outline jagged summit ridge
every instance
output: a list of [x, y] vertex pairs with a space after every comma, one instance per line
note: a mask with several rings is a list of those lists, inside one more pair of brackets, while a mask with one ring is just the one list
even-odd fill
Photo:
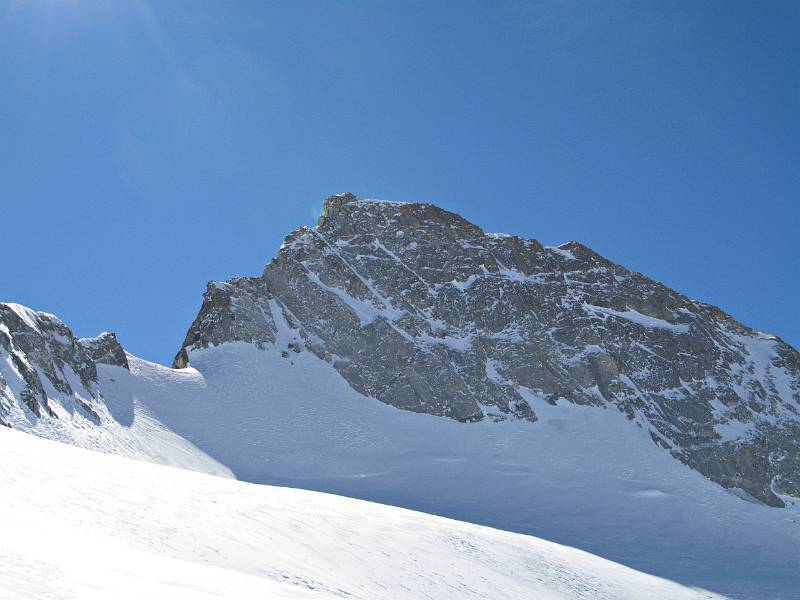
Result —
[[13, 414], [17, 419], [24, 418], [21, 407], [14, 400], [18, 397], [33, 419], [46, 415], [57, 419], [60, 412], [79, 412], [92, 421], [99, 422], [96, 406], [102, 400], [96, 389], [98, 362], [117, 361], [111, 364], [127, 364], [124, 352], [113, 333], [104, 333], [96, 338], [77, 339], [66, 325], [54, 315], [34, 311], [16, 303], [0, 303], [0, 359], [0, 393], [0, 423], [9, 424]]
[[128, 356], [113, 333], [105, 332], [94, 338], [77, 338], [66, 324], [53, 315], [12, 303], [0, 303], [0, 425], [82, 447], [230, 477], [230, 471], [206, 455], [137, 406], [134, 398], [122, 383], [132, 376]]
[[190, 328], [174, 366], [187, 366], [193, 349], [241, 340], [264, 348], [280, 338], [292, 340], [282, 352], [308, 351], [331, 364], [357, 391], [403, 409], [471, 421], [484, 418], [536, 420], [535, 402], [564, 402], [618, 408], [674, 456], [725, 486], [740, 488], [765, 503], [783, 504], [775, 492], [800, 496], [800, 360], [797, 351], [773, 336], [752, 331], [715, 307], [692, 300], [656, 282], [605, 259], [580, 243], [572, 242], [553, 248], [511, 235], [488, 234], [459, 215], [429, 204], [366, 200], [347, 193], [326, 199], [316, 227], [294, 230], [260, 276], [210, 283], [199, 315]]

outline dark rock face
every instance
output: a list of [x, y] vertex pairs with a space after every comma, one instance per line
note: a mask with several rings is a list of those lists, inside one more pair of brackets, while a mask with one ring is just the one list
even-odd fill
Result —
[[18, 416], [34, 421], [40, 418], [58, 418], [57, 406], [69, 412], [78, 410], [98, 424], [100, 419], [91, 404], [103, 401], [96, 389], [98, 361], [127, 366], [127, 359], [113, 334], [104, 334], [97, 338], [77, 340], [69, 328], [55, 316], [31, 310], [21, 305], [0, 303], [0, 423], [10, 426], [11, 414], [16, 411]]
[[209, 284], [200, 313], [189, 330], [174, 367], [188, 366], [192, 349], [240, 340], [262, 347], [275, 343], [278, 331], [289, 334], [292, 347], [277, 350], [308, 350], [332, 365], [358, 391], [399, 408], [470, 421], [484, 418], [536, 420], [535, 405], [540, 401], [616, 407], [677, 458], [725, 487], [737, 487], [769, 505], [782, 506], [778, 493], [800, 497], [800, 354], [778, 338], [748, 329], [717, 308], [690, 299], [654, 281], [611, 262], [575, 241], [552, 249], [515, 236], [488, 234], [459, 216], [430, 205], [363, 200], [346, 193], [326, 200], [317, 226], [293, 231], [260, 276]]
[[128, 360], [124, 350], [117, 340], [116, 335], [112, 332], [104, 332], [95, 338], [83, 338], [79, 340], [79, 343], [84, 349], [90, 358], [96, 363], [100, 363], [119, 366], [129, 370]]

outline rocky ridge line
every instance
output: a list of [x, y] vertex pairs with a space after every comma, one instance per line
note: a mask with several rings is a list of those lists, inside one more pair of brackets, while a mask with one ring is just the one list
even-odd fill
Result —
[[102, 421], [96, 409], [105, 401], [97, 390], [97, 363], [105, 363], [128, 368], [126, 355], [113, 333], [106, 332], [95, 338], [78, 339], [66, 325], [55, 316], [12, 303], [0, 303], [0, 424], [10, 426], [14, 421], [33, 424], [40, 418], [59, 419], [59, 414], [78, 413], [96, 425]]
[[570, 402], [620, 410], [675, 457], [727, 488], [738, 488], [761, 502], [782, 507], [781, 494], [800, 497], [800, 353], [778, 338], [746, 328], [718, 308], [688, 298], [640, 274], [615, 264], [575, 241], [555, 248], [511, 235], [488, 234], [460, 216], [432, 205], [368, 200], [345, 193], [326, 199], [317, 227], [294, 230], [260, 276], [209, 283], [201, 308], [173, 364], [178, 369], [189, 364], [194, 349], [237, 341], [264, 347], [275, 343], [277, 331], [289, 332], [293, 340], [282, 353], [308, 351], [331, 364], [357, 391], [403, 409], [467, 421], [514, 418], [536, 422], [536, 402]]

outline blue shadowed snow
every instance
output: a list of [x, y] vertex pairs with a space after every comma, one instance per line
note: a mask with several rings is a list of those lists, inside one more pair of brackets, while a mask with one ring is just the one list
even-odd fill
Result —
[[796, 599], [797, 549], [800, 545], [800, 510], [795, 506], [779, 510], [746, 501], [677, 462], [616, 410], [560, 403], [554, 407], [543, 401], [532, 405], [540, 420], [534, 424], [518, 421], [465, 423], [402, 411], [357, 394], [331, 367], [306, 351], [283, 359], [276, 350], [261, 351], [245, 344], [231, 344], [191, 353], [192, 369], [175, 371], [132, 358], [132, 375], [112, 367], [102, 367], [104, 395], [130, 392], [140, 406], [246, 481], [287, 485], [362, 498], [530, 534], [573, 546], [646, 572], [741, 599]]

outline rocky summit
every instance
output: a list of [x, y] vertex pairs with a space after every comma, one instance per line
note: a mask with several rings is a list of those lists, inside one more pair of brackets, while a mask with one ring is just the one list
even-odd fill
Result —
[[[530, 423], [530, 436], [537, 435], [537, 411], [567, 403], [620, 411], [664, 450], [712, 480], [746, 498], [782, 507], [781, 495], [800, 497], [800, 354], [778, 338], [743, 326], [720, 309], [688, 298], [644, 276], [613, 263], [575, 241], [554, 248], [511, 235], [487, 233], [456, 214], [428, 204], [367, 200], [343, 193], [326, 199], [317, 226], [293, 231], [260, 276], [211, 283], [172, 367], [185, 369], [198, 349], [236, 342], [276, 351], [290, 363], [302, 352], [321, 359], [359, 393], [401, 409], [469, 422], [512, 419]], [[80, 340], [57, 317], [11, 303], [0, 305], [0, 424], [111, 452], [137, 452], [164, 462], [197, 465], [212, 473], [221, 470], [144, 412], [134, 417], [140, 392], [130, 387], [128, 357], [113, 333]], [[181, 393], [195, 394], [190, 380], [179, 377]], [[179, 460], [172, 456], [176, 447], [184, 448]], [[165, 378], [181, 373], [163, 368]]]
[[[176, 369], [190, 365], [193, 350], [230, 342], [245, 342], [262, 348], [290, 338], [281, 351], [289, 361], [294, 353], [309, 352], [332, 365], [356, 391], [398, 408], [465, 421], [519, 419], [536, 422], [535, 399], [554, 404], [568, 402], [624, 412], [633, 425], [645, 429], [655, 443], [712, 480], [772, 506], [784, 505], [778, 494], [800, 496], [800, 353], [776, 337], [752, 330], [713, 306], [696, 301], [608, 260], [576, 241], [553, 247], [511, 235], [486, 233], [460, 216], [429, 204], [368, 200], [347, 193], [326, 199], [317, 226], [293, 231], [260, 276], [209, 283], [201, 309], [173, 363]], [[93, 343], [86, 346], [88, 354], [107, 360], [115, 355]]]
[[0, 303], [0, 424], [9, 425], [14, 417], [23, 422], [47, 416], [58, 420], [60, 415], [77, 412], [96, 424], [102, 421], [96, 409], [104, 406], [104, 400], [97, 388], [97, 363], [107, 363], [128, 368], [126, 355], [113, 333], [106, 332], [95, 338], [77, 339], [66, 325], [54, 315], [33, 311], [26, 307], [11, 303]]

